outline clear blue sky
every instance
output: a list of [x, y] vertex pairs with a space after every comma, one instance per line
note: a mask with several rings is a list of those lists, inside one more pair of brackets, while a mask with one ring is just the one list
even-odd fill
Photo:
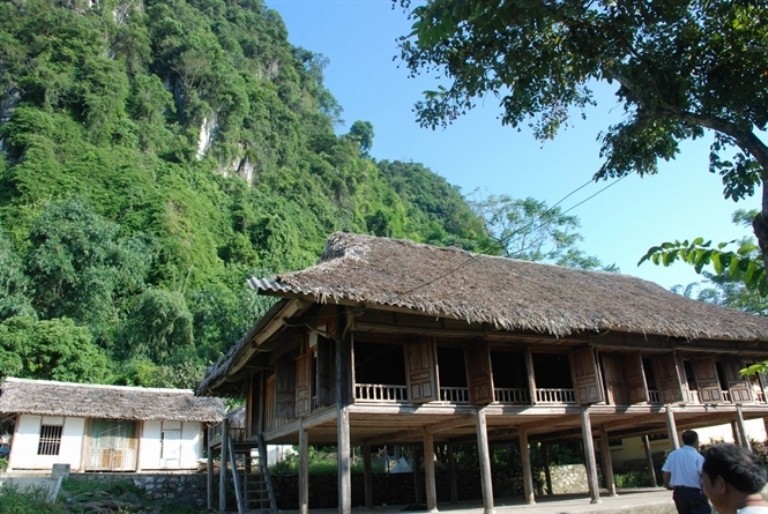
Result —
[[[572, 126], [550, 141], [539, 143], [527, 129], [520, 132], [500, 124], [498, 102], [491, 96], [478, 108], [446, 129], [431, 130], [418, 127], [412, 108], [424, 89], [435, 87], [435, 77], [410, 78], [397, 58], [396, 38], [410, 30], [407, 14], [387, 0], [265, 0], [284, 20], [292, 44], [323, 55], [330, 61], [325, 70], [325, 84], [343, 108], [343, 125], [336, 130], [344, 134], [355, 120], [371, 121], [376, 136], [371, 154], [374, 158], [420, 162], [468, 194], [478, 188], [485, 194], [506, 194], [514, 198], [532, 197], [552, 205], [589, 180], [600, 166], [598, 134], [623, 115], [610, 87], [601, 87], [598, 107], [587, 112], [587, 121], [574, 117]], [[758, 196], [738, 203], [723, 198], [721, 178], [708, 172], [707, 165], [710, 137], [683, 145], [676, 161], [661, 163], [659, 174], [642, 178], [630, 176], [569, 212], [580, 218], [583, 250], [607, 263], [616, 263], [623, 273], [651, 280], [667, 288], [701, 279], [688, 266], [677, 263], [668, 268], [647, 263], [637, 267], [637, 262], [651, 246], [664, 242], [701, 236], [718, 241], [732, 240], [750, 232], [731, 224], [731, 214], [738, 208], [759, 208]], [[594, 182], [563, 202], [560, 207], [568, 209], [611, 183]]]

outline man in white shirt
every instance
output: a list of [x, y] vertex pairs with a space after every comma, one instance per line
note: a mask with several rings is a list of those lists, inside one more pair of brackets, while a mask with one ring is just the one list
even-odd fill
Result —
[[732, 444], [718, 444], [705, 451], [702, 478], [702, 488], [714, 506], [720, 514], [768, 514], [768, 502], [762, 497], [761, 492], [768, 481], [768, 472], [759, 457], [745, 448], [736, 446]]
[[698, 450], [699, 444], [698, 434], [694, 431], [689, 430], [682, 433], [683, 446], [671, 452], [662, 467], [664, 486], [668, 489], [673, 490], [673, 498], [678, 514], [711, 514], [709, 503], [701, 488], [701, 473], [704, 459]]

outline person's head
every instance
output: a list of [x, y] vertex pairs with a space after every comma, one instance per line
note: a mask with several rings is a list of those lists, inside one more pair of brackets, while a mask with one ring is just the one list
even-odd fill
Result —
[[748, 449], [731, 444], [718, 444], [707, 449], [704, 453], [704, 461], [702, 469], [702, 488], [704, 493], [718, 510], [723, 513], [734, 512], [744, 498], [753, 494], [759, 494], [768, 481], [768, 472], [758, 456], [752, 453]]
[[687, 430], [682, 433], [682, 440], [684, 445], [691, 446], [698, 446], [699, 438], [697, 432], [691, 430]]

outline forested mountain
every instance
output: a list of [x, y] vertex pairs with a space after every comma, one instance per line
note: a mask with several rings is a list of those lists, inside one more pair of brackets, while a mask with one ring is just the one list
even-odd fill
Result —
[[0, 0], [0, 375], [155, 386], [191, 386], [199, 377], [202, 369], [242, 335], [268, 303], [247, 290], [245, 278], [314, 264], [329, 233], [338, 230], [377, 234], [485, 251], [492, 249], [482, 220], [473, 213], [456, 188], [418, 163], [374, 162], [367, 154], [373, 129], [364, 121], [342, 136], [334, 132], [342, 109], [323, 84], [323, 57], [288, 44], [286, 28], [277, 14], [255, 0]]

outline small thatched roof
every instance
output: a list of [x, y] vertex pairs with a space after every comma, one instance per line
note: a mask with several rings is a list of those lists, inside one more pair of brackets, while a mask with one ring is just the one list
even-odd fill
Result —
[[24, 379], [9, 377], [4, 380], [0, 386], [0, 413], [9, 413], [110, 419], [196, 421], [207, 423], [220, 422], [223, 418], [225, 409], [221, 399], [214, 397], [196, 397], [191, 390], [100, 385]]
[[[319, 263], [313, 267], [271, 278], [251, 279], [250, 284], [261, 293], [285, 297], [312, 298], [315, 302], [405, 309], [431, 316], [458, 319], [473, 324], [488, 324], [502, 331], [528, 331], [560, 337], [582, 333], [609, 331], [677, 338], [737, 341], [768, 341], [768, 319], [686, 298], [645, 280], [616, 273], [577, 270], [551, 265], [471, 253], [457, 248], [442, 248], [401, 240], [335, 232], [330, 237]], [[250, 336], [264, 323], [264, 319], [208, 371], [197, 390], [202, 391], [224, 373], [249, 343]], [[276, 315], [274, 308], [265, 318]]]

